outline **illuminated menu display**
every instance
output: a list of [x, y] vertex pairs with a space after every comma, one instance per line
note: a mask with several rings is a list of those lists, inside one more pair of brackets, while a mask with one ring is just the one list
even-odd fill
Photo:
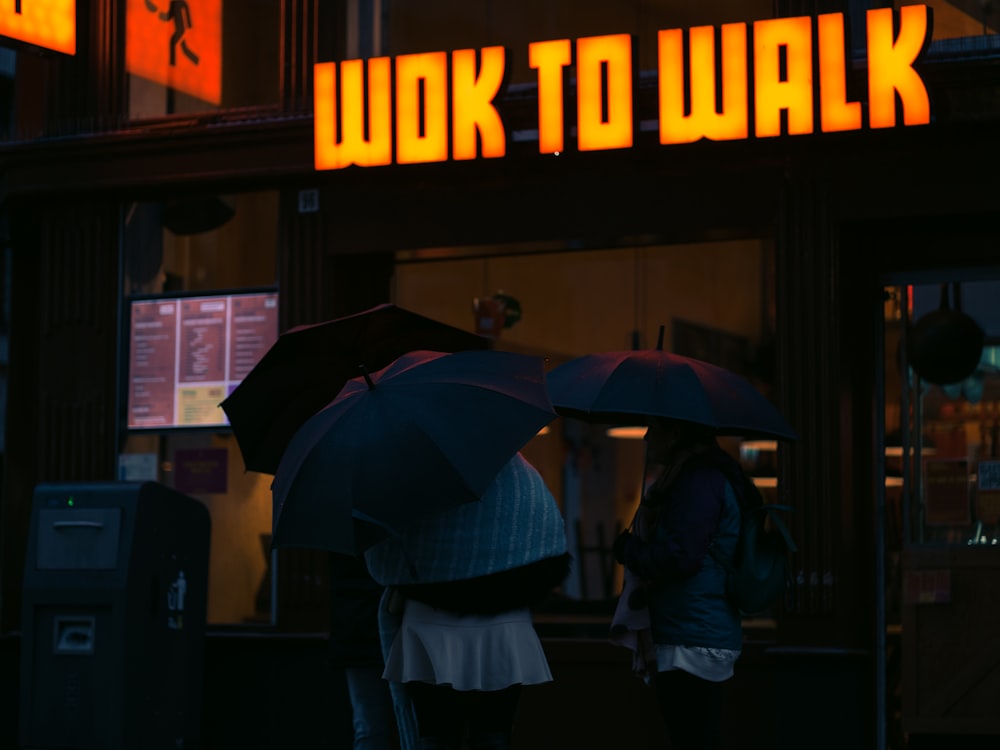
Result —
[[131, 304], [129, 377], [128, 386], [128, 429], [226, 426], [228, 421], [219, 405], [232, 391], [276, 340], [278, 333], [277, 292], [134, 300]]

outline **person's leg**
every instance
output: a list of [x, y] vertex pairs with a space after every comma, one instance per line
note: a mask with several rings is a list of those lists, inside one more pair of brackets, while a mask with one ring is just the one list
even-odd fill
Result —
[[521, 685], [514, 685], [500, 691], [471, 691], [464, 694], [469, 713], [470, 727], [470, 750], [508, 750], [511, 744], [513, 724], [521, 689]]
[[719, 750], [721, 746], [721, 729], [723, 684], [704, 680], [681, 670], [657, 672], [654, 679], [657, 697], [673, 750]]
[[466, 708], [463, 701], [463, 694], [446, 685], [435, 685], [417, 682], [408, 682], [405, 687], [414, 709], [419, 750], [458, 750], [462, 747], [467, 719]]
[[396, 723], [389, 683], [381, 677], [381, 670], [373, 667], [357, 667], [345, 669], [352, 706], [354, 733], [353, 746], [354, 750], [389, 750], [393, 747], [394, 729]]
[[[390, 681], [389, 686], [394, 708], [401, 750], [417, 750], [417, 730], [413, 707], [403, 684]], [[395, 598], [392, 589], [388, 587], [381, 598], [378, 615], [378, 624], [383, 656], [387, 658], [393, 641], [400, 628], [401, 622], [401, 610], [394, 604]]]

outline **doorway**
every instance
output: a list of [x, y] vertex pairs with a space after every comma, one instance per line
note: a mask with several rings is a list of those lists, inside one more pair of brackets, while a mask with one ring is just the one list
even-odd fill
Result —
[[880, 627], [885, 629], [882, 668], [885, 703], [885, 748], [927, 748], [948, 735], [953, 744], [958, 734], [970, 742], [996, 740], [1000, 727], [994, 699], [1000, 690], [1000, 652], [995, 635], [1000, 627], [1000, 605], [995, 594], [1000, 584], [1000, 305], [1000, 269], [992, 272], [952, 270], [895, 277], [883, 287], [884, 311], [884, 455], [879, 512], [884, 599]]

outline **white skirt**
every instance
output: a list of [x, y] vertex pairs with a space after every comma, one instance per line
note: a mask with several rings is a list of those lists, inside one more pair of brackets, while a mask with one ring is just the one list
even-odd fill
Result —
[[440, 685], [449, 685], [459, 691], [495, 691], [517, 684], [537, 684], [551, 681], [552, 677], [541, 643], [534, 628], [529, 609], [522, 609], [495, 615], [455, 615], [409, 599], [405, 606], [401, 627], [392, 644], [387, 658], [383, 678], [395, 682], [422, 682]]

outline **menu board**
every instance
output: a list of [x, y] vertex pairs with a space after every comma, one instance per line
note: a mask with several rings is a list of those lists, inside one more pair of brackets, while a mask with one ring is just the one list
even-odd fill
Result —
[[267, 291], [135, 300], [131, 301], [127, 421], [129, 430], [226, 426], [228, 421], [220, 405], [276, 340], [278, 335], [277, 292]]

